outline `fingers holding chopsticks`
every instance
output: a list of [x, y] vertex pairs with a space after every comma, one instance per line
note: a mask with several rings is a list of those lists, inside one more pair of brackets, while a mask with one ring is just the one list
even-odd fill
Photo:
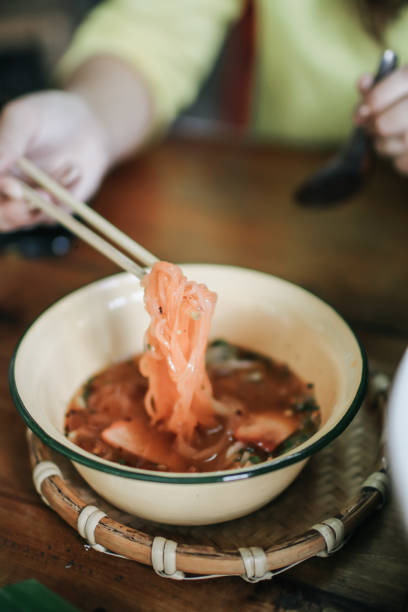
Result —
[[[39, 224], [54, 224], [55, 220], [36, 207], [25, 199], [24, 194], [18, 179], [23, 180], [35, 189], [35, 183], [14, 166], [9, 173], [0, 177], [0, 231], [14, 231], [18, 229], [33, 226]], [[62, 170], [56, 169], [53, 175], [60, 183], [70, 189], [74, 189], [78, 178], [78, 171], [71, 166], [66, 165]], [[53, 197], [42, 189], [37, 189], [38, 193], [48, 200]], [[69, 212], [70, 208], [62, 204]]]
[[[75, 93], [50, 91], [24, 96], [6, 107], [0, 117], [0, 231], [7, 231], [52, 219], [57, 221], [105, 255], [121, 267], [140, 277], [144, 274], [145, 267], [157, 261], [156, 257], [86, 205], [83, 200], [89, 197], [97, 188], [110, 165], [109, 152], [105, 132], [86, 101]], [[86, 224], [73, 217], [71, 211], [79, 216]]]
[[47, 91], [23, 96], [5, 106], [0, 116], [0, 231], [8, 231], [45, 221], [48, 217], [24, 208], [22, 200], [15, 196], [10, 183], [4, 180], [17, 176], [27, 181], [27, 175], [20, 172], [16, 167], [16, 161], [25, 155], [59, 183], [69, 190], [79, 199], [87, 199], [95, 192], [108, 168], [109, 160], [103, 131], [87, 103], [79, 96], [71, 92], [55, 91]]
[[56, 223], [52, 220], [40, 210], [28, 204], [20, 187], [16, 179], [12, 177], [0, 177], [0, 231], [14, 231], [20, 228], [24, 228], [42, 223]]

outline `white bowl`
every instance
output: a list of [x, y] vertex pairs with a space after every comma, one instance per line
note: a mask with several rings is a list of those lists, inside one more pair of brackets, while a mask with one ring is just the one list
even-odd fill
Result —
[[406, 532], [408, 533], [408, 446], [407, 442], [408, 420], [408, 349], [406, 349], [404, 355], [401, 360], [394, 378], [387, 405], [387, 453], [389, 457], [391, 474], [394, 492]]
[[97, 457], [81, 449], [66, 438], [63, 433], [64, 415], [72, 395], [88, 377], [112, 363], [141, 351], [148, 317], [143, 304], [143, 293], [138, 280], [125, 272], [90, 284], [62, 298], [38, 317], [22, 338], [14, 354], [10, 369], [10, 383], [13, 399], [27, 425], [49, 446], [71, 459], [83, 478], [101, 495], [116, 506], [126, 511], [151, 520], [174, 524], [208, 524], [232, 519], [254, 511], [274, 498], [294, 480], [309, 457], [341, 433], [354, 416], [363, 398], [367, 375], [366, 362], [362, 348], [348, 325], [330, 306], [302, 288], [275, 277], [251, 270], [228, 266], [190, 264], [182, 266], [187, 277], [204, 283], [219, 294], [211, 331], [211, 338], [222, 338], [268, 355], [287, 364], [305, 380], [315, 383], [316, 398], [322, 412], [322, 425], [318, 432], [299, 447], [271, 461], [248, 468], [195, 474], [156, 472], [126, 467]]

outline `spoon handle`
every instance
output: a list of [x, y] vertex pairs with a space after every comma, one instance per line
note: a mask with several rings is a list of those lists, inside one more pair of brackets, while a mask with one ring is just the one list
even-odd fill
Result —
[[396, 67], [398, 63], [398, 56], [390, 49], [386, 49], [383, 54], [376, 74], [373, 81], [373, 86], [390, 74]]
[[[340, 154], [343, 159], [343, 163], [345, 167], [350, 168], [368, 166], [368, 158], [373, 154], [372, 141], [370, 134], [364, 126], [356, 126], [352, 132], [349, 140], [343, 148]], [[390, 49], [386, 49], [383, 53], [376, 73], [374, 77], [372, 88], [378, 83], [394, 71], [398, 63], [398, 57], [395, 52]]]

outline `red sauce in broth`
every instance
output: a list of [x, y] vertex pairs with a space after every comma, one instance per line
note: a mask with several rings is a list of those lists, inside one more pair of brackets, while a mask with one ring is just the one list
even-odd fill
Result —
[[[147, 380], [140, 374], [138, 365], [140, 356], [112, 365], [89, 379], [77, 392], [70, 403], [65, 419], [65, 434], [76, 444], [85, 450], [113, 462], [150, 470], [185, 472], [201, 472], [235, 468], [255, 464], [272, 458], [300, 444], [316, 432], [320, 424], [320, 411], [313, 394], [313, 384], [304, 382], [285, 365], [241, 347], [219, 340], [208, 346], [207, 353], [207, 370], [213, 389], [217, 414], [216, 425], [207, 430], [197, 429], [192, 443], [197, 452], [192, 456], [187, 456], [176, 447], [174, 434], [162, 430], [159, 423], [153, 428], [144, 407], [144, 399], [147, 389]], [[128, 426], [135, 433], [136, 447], [132, 446], [122, 434]], [[215, 449], [207, 454], [206, 449]]]

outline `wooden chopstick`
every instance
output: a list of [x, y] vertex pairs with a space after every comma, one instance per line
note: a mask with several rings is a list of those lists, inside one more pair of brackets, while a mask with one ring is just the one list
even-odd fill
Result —
[[[124, 233], [84, 203], [78, 200], [67, 190], [29, 160], [26, 158], [22, 157], [16, 162], [16, 166], [25, 174], [46, 191], [50, 193], [84, 219], [92, 226], [124, 250], [138, 261], [142, 263], [146, 266], [151, 266], [158, 260], [155, 256]], [[67, 224], [61, 220], [58, 221], [64, 225]], [[37, 199], [37, 206], [41, 208], [39, 204]], [[51, 216], [55, 217], [55, 215], [49, 212]], [[70, 228], [75, 234], [77, 232]], [[84, 236], [80, 236], [85, 240]]]
[[16, 179], [23, 192], [24, 198], [34, 206], [40, 209], [63, 225], [73, 233], [85, 241], [115, 263], [120, 267], [142, 279], [146, 272], [145, 268], [138, 265], [128, 257], [92, 230], [73, 217], [56, 204], [47, 200], [43, 197], [35, 190], [20, 180]]

